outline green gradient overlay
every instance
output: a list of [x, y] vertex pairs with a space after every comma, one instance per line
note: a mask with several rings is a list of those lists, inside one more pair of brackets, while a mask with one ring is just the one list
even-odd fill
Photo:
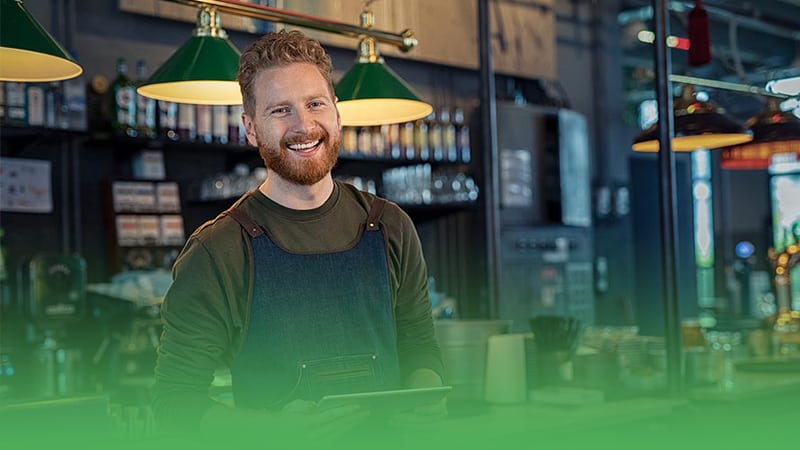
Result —
[[0, 426], [3, 431], [3, 448], [148, 449], [242, 449], [292, 448], [359, 449], [363, 448], [402, 449], [495, 449], [499, 448], [576, 449], [728, 449], [797, 448], [800, 419], [800, 390], [795, 389], [738, 400], [689, 401], [658, 396], [611, 401], [602, 404], [578, 406], [552, 406], [529, 403], [505, 406], [451, 402], [449, 419], [415, 425], [389, 425], [379, 420], [363, 422], [360, 428], [334, 431], [338, 436], [315, 436], [312, 429], [286, 436], [278, 430], [272, 432], [267, 422], [259, 436], [243, 436], [232, 433], [227, 436], [182, 436], [159, 433], [140, 424], [138, 429], [129, 429], [115, 417], [100, 413], [95, 402], [67, 407], [0, 411]]

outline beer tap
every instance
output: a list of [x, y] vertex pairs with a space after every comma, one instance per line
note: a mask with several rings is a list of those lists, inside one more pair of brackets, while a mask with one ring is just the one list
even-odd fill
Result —
[[799, 227], [795, 226], [792, 231], [795, 236], [795, 243], [787, 246], [782, 252], [778, 253], [773, 248], [769, 250], [769, 258], [773, 265], [773, 280], [776, 292], [777, 312], [773, 329], [775, 343], [780, 354], [788, 353], [792, 349], [800, 351], [800, 311], [794, 310], [792, 306], [791, 272], [800, 262], [800, 238]]

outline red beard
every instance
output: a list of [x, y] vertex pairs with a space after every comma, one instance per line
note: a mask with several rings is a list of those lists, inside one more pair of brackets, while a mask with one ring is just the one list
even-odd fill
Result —
[[[258, 139], [259, 152], [267, 168], [285, 180], [301, 185], [312, 185], [320, 181], [332, 170], [336, 163], [341, 141], [339, 132], [332, 138], [327, 133], [318, 132], [290, 140], [282, 139], [278, 148], [265, 144]], [[288, 147], [292, 143], [313, 141], [320, 138], [320, 154], [313, 158], [305, 158], [301, 159], [293, 158]]]

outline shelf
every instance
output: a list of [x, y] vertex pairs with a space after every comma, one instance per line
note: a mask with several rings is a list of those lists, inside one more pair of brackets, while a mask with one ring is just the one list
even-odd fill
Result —
[[[423, 221], [432, 220], [447, 215], [458, 212], [475, 210], [477, 207], [477, 202], [458, 202], [456, 203], [430, 204], [429, 205], [407, 204], [397, 204], [415, 221]], [[231, 206], [239, 197], [234, 197], [221, 199], [203, 200], [194, 199], [186, 201], [188, 205], [199, 206], [214, 206], [221, 211]]]
[[65, 142], [86, 136], [85, 131], [39, 127], [19, 126], [9, 125], [0, 126], [0, 138], [3, 142], [2, 149], [2, 155], [12, 157], [19, 156], [28, 149], [40, 144], [47, 143], [56, 142], [61, 140]]
[[469, 211], [473, 211], [477, 209], [477, 202], [457, 202], [455, 203], [449, 203], [422, 205], [398, 204], [415, 222], [422, 222], [437, 219], [444, 216], [459, 212]]
[[149, 149], [178, 149], [195, 151], [200, 150], [214, 151], [217, 152], [222, 151], [233, 154], [242, 153], [242, 154], [251, 152], [257, 155], [257, 151], [254, 147], [229, 144], [199, 142], [195, 141], [174, 141], [166, 139], [138, 137], [130, 137], [114, 135], [107, 133], [92, 133], [89, 137], [88, 145], [97, 146], [112, 144], [115, 149], [119, 148], [132, 150]]

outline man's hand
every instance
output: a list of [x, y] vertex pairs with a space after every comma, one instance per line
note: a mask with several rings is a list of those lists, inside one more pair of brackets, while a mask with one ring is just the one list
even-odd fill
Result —
[[320, 443], [327, 444], [345, 435], [366, 421], [370, 413], [357, 405], [349, 405], [318, 411], [314, 402], [299, 400], [295, 400], [284, 407], [281, 411], [269, 412], [239, 409], [221, 404], [211, 408], [203, 418], [200, 437], [215, 442], [220, 439], [229, 444], [235, 443], [247, 446], [255, 443], [282, 446], [289, 448], [318, 448]]
[[[441, 422], [448, 417], [447, 404], [447, 399], [443, 398], [440, 400], [431, 404], [417, 406], [413, 410], [395, 415], [390, 421], [391, 426], [408, 427], [415, 429], [432, 429], [437, 427], [437, 422]], [[420, 388], [439, 387], [443, 385], [442, 380], [439, 374], [431, 369], [423, 368], [416, 370], [410, 374], [406, 381], [407, 388]]]
[[363, 409], [358, 405], [345, 405], [318, 411], [314, 402], [301, 400], [295, 400], [285, 406], [280, 413], [274, 414], [276, 420], [275, 427], [284, 435], [290, 438], [294, 435], [307, 441], [325, 441], [329, 439], [337, 438], [349, 432], [364, 422], [369, 416], [369, 411]]

